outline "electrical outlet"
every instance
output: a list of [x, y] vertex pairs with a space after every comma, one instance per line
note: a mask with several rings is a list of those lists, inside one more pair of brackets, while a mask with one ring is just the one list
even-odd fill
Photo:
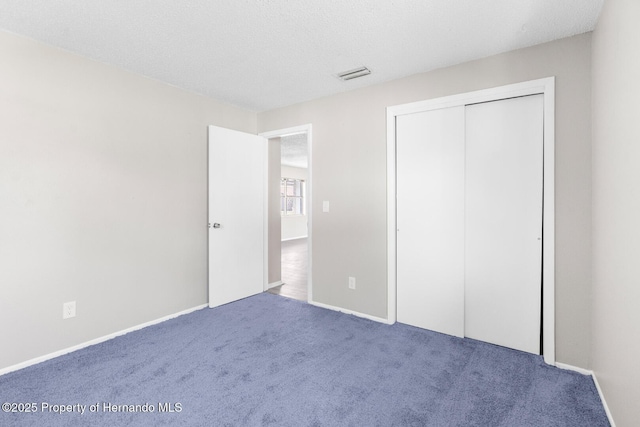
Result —
[[348, 280], [348, 285], [349, 289], [356, 289], [356, 281], [355, 277], [349, 277]]
[[76, 316], [76, 302], [72, 301], [70, 302], [63, 303], [63, 319], [67, 319], [72, 318]]

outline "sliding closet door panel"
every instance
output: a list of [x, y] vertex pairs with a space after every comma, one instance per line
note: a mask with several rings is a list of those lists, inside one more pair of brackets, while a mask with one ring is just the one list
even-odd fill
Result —
[[456, 336], [464, 336], [464, 231], [462, 226], [464, 219], [464, 106], [410, 114], [397, 117], [397, 258], [397, 321], [404, 323]]
[[466, 110], [465, 189], [465, 336], [536, 354], [540, 353], [540, 339], [542, 227], [543, 141], [543, 95], [530, 96], [468, 106]]

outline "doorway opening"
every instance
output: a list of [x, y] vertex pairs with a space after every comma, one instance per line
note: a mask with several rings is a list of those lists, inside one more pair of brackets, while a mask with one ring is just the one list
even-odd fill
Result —
[[268, 214], [269, 230], [268, 273], [269, 279], [268, 292], [278, 295], [307, 302], [311, 300], [311, 179], [311, 124], [299, 127], [286, 129], [260, 134], [269, 139], [269, 205]]

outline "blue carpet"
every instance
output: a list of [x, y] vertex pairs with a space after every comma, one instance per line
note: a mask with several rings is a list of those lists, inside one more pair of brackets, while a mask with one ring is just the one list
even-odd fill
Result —
[[[468, 339], [460, 339], [399, 324], [389, 326], [265, 293], [211, 310], [205, 309], [0, 377], [0, 402], [35, 403], [36, 413], [0, 413], [0, 426], [117, 426], [122, 425], [261, 426], [609, 426], [607, 419], [591, 377], [547, 366], [540, 357]], [[116, 413], [113, 409], [138, 411]], [[57, 413], [62, 409], [73, 412]]]

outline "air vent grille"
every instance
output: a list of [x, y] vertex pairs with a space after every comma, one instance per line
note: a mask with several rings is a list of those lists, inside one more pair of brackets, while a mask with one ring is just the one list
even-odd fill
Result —
[[337, 73], [337, 77], [344, 81], [345, 81], [357, 78], [371, 74], [371, 72], [368, 68], [363, 66], [358, 68], [342, 72], [338, 74]]

